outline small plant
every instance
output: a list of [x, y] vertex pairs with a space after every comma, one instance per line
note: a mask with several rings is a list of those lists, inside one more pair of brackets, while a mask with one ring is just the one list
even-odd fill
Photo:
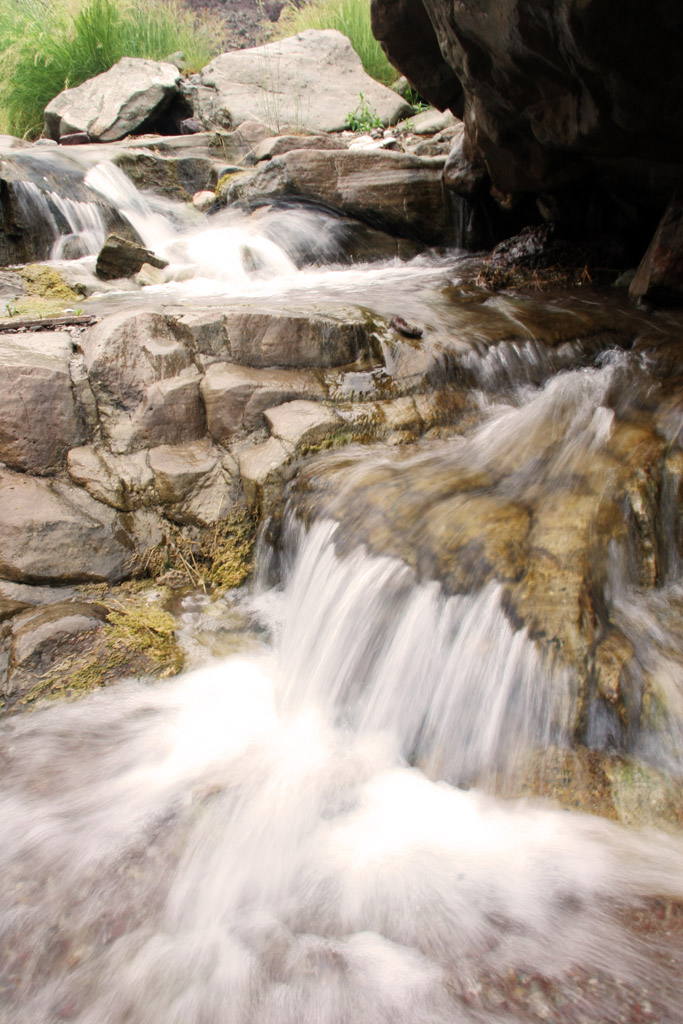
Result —
[[411, 105], [415, 114], [419, 114], [426, 109], [428, 109], [429, 105], [412, 86], [409, 86], [406, 91], [404, 97], [407, 103]]
[[372, 108], [361, 91], [359, 104], [353, 112], [348, 113], [346, 118], [345, 127], [354, 132], [364, 132], [383, 127], [383, 123], [381, 118], [377, 112]]
[[18, 311], [15, 305], [9, 301], [5, 303], [6, 315], [9, 317], [14, 317], [18, 315]]

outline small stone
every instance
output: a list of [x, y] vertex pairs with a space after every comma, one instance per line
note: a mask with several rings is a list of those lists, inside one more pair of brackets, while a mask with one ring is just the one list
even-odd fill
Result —
[[63, 135], [59, 138], [59, 145], [65, 146], [74, 145], [81, 145], [90, 143], [91, 140], [87, 132], [76, 132]]
[[147, 264], [153, 267], [162, 269], [168, 266], [168, 262], [158, 257], [144, 246], [111, 233], [107, 238], [97, 257], [95, 272], [98, 277], [104, 280], [130, 277], [139, 272], [143, 265]]
[[207, 190], [203, 190], [194, 194], [192, 201], [193, 206], [200, 212], [206, 212], [212, 208], [217, 202], [215, 192]]

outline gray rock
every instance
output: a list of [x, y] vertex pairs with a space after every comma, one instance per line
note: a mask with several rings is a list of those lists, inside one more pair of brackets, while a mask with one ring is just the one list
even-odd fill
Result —
[[8, 579], [28, 583], [118, 581], [132, 573], [136, 560], [135, 546], [118, 513], [96, 501], [81, 489], [0, 469], [0, 574]]
[[306, 30], [298, 35], [256, 48], [221, 54], [202, 70], [194, 98], [194, 116], [206, 127], [232, 128], [247, 120], [260, 120], [278, 133], [285, 127], [327, 132], [343, 130], [348, 114], [358, 106], [360, 93], [385, 124], [394, 123], [410, 113], [410, 108], [398, 94], [376, 82], [366, 74], [358, 57], [347, 38], [335, 30]]
[[115, 453], [125, 453], [165, 443], [176, 443], [195, 440], [203, 436], [206, 431], [206, 419], [199, 388], [201, 376], [197, 368], [191, 367], [174, 377], [158, 381], [148, 387], [143, 399], [136, 408], [127, 413], [118, 414], [113, 411], [101, 417], [103, 435]]
[[146, 264], [159, 269], [163, 269], [168, 266], [168, 262], [158, 257], [147, 248], [135, 242], [111, 233], [106, 239], [98, 255], [95, 270], [97, 276], [104, 280], [133, 277]]
[[411, 115], [407, 121], [401, 122], [397, 127], [407, 129], [419, 135], [428, 135], [435, 134], [455, 124], [457, 120], [450, 111], [441, 112], [433, 108], [427, 108], [419, 113]]
[[626, 20], [611, 0], [556, 0], [541, 7], [537, 0], [479, 0], [475, 3], [453, 3], [449, 0], [372, 0], [372, 28], [392, 63], [404, 73], [424, 97], [438, 107], [464, 117], [471, 163], [484, 162], [495, 187], [504, 194], [538, 193], [564, 188], [568, 183], [592, 181], [622, 197], [625, 192], [645, 206], [664, 205], [680, 182], [683, 152], [679, 142], [683, 129], [683, 77], [680, 72], [680, 40], [683, 29], [683, 6], [664, 0], [635, 4]]
[[320, 399], [326, 397], [326, 391], [314, 374], [299, 370], [249, 369], [238, 365], [225, 363], [215, 363], [208, 367], [201, 385], [201, 391], [206, 410], [208, 430], [215, 441], [223, 443], [242, 431], [253, 431], [264, 425], [263, 413], [269, 408], [294, 398], [313, 397]]
[[178, 68], [171, 64], [136, 58], [124, 57], [110, 69], [74, 88], [65, 90], [53, 99], [45, 109], [45, 124], [47, 137], [58, 140], [61, 136], [82, 132], [95, 141], [110, 142], [124, 137], [160, 115], [177, 91], [180, 75]]
[[225, 518], [232, 509], [237, 496], [238, 486], [236, 464], [228, 457], [222, 459], [208, 438], [189, 444], [160, 446], [149, 451], [149, 463], [154, 476], [155, 489], [168, 517], [182, 524], [206, 526]]
[[362, 351], [367, 351], [370, 346], [370, 329], [357, 310], [337, 310], [324, 314], [317, 311], [289, 313], [264, 309], [254, 312], [250, 310], [236, 309], [228, 311], [186, 315], [181, 322], [194, 336], [198, 350], [223, 359], [253, 367], [319, 367], [339, 365], [354, 361]]
[[0, 594], [0, 623], [12, 618], [30, 606], [27, 603], [7, 597]]
[[207, 190], [202, 190], [195, 193], [192, 198], [192, 202], [194, 207], [201, 212], [206, 212], [212, 208], [216, 203], [216, 197], [215, 192]]
[[38, 474], [51, 474], [62, 465], [67, 449], [82, 443], [84, 436], [83, 426], [74, 398], [69, 368], [71, 356], [71, 338], [66, 332], [42, 332], [0, 336], [0, 460], [12, 468]]
[[444, 169], [444, 182], [450, 190], [472, 202], [479, 198], [490, 184], [489, 176], [484, 163], [480, 162], [473, 163], [465, 155], [463, 145], [463, 133], [459, 134], [449, 154]]
[[264, 161], [294, 150], [307, 150], [311, 149], [324, 150], [339, 150], [346, 149], [347, 145], [344, 139], [332, 135], [322, 134], [314, 134], [310, 135], [282, 135], [264, 139], [260, 144], [256, 146], [251, 155], [254, 162]]
[[650, 302], [667, 305], [683, 305], [683, 200], [677, 196], [671, 200], [663, 216], [652, 240], [629, 286], [629, 293], [632, 298], [645, 299]]
[[218, 454], [212, 447], [209, 439], [200, 439], [199, 441], [178, 445], [162, 445], [149, 450], [149, 464], [154, 480], [154, 485], [160, 500], [164, 504], [175, 504], [183, 501], [198, 487], [203, 479], [212, 472], [219, 460]]
[[116, 456], [103, 449], [85, 446], [72, 449], [67, 455], [67, 463], [69, 474], [74, 483], [85, 488], [93, 498], [113, 508], [123, 511], [130, 511], [141, 504], [149, 504], [152, 499], [151, 492], [153, 477], [148, 462], [146, 450], [127, 455]]

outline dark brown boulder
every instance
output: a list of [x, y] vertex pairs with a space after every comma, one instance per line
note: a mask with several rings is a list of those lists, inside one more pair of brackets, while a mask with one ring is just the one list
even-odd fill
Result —
[[469, 3], [452, 0], [373, 0], [373, 27], [390, 58], [428, 100], [465, 117], [464, 157], [471, 163], [483, 162], [497, 191], [506, 194], [551, 192], [581, 181], [595, 182], [609, 192], [660, 211], [679, 181], [683, 164], [683, 63], [680, 58], [683, 35], [683, 5], [666, 0], [626, 0], [617, 6], [610, 0], [481, 0]]
[[629, 289], [632, 298], [643, 299], [660, 304], [683, 304], [683, 201], [680, 196], [675, 196], [669, 204], [647, 251], [640, 264]]
[[152, 251], [137, 243], [114, 234], [109, 234], [97, 258], [96, 269], [97, 276], [104, 280], [130, 277], [137, 273], [145, 263], [162, 270], [169, 264], [155, 255]]

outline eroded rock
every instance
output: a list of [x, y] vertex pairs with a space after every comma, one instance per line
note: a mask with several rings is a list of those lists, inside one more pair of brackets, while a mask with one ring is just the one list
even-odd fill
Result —
[[452, 199], [442, 182], [443, 159], [383, 151], [295, 151], [273, 158], [255, 174], [226, 184], [222, 199], [249, 204], [289, 197], [315, 201], [387, 231], [434, 245], [453, 243], [456, 237], [455, 212]]
[[300, 449], [302, 445], [314, 445], [323, 440], [342, 425], [341, 417], [331, 408], [319, 403], [302, 400], [296, 400], [269, 409], [264, 413], [272, 434], [294, 449]]
[[208, 430], [216, 442], [224, 442], [241, 431], [251, 432], [264, 425], [263, 413], [269, 408], [294, 398], [313, 397], [320, 399], [326, 397], [326, 392], [313, 373], [291, 370], [253, 369], [227, 363], [214, 363], [208, 367], [201, 385], [201, 391], [206, 410]]
[[107, 318], [88, 332], [83, 341], [84, 361], [97, 402], [102, 432], [113, 452], [122, 453], [167, 442], [172, 443], [195, 440], [205, 432], [205, 416], [199, 393], [200, 375], [191, 360], [192, 336], [187, 328], [175, 319], [154, 313], [124, 312]]

